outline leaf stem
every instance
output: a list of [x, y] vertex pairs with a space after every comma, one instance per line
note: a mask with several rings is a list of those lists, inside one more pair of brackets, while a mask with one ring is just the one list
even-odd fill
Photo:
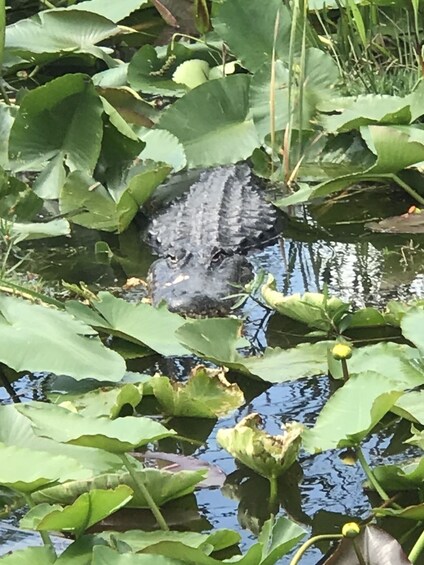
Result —
[[271, 477], [269, 478], [270, 488], [269, 502], [271, 506], [272, 505], [276, 502], [278, 495], [278, 481], [277, 477]]
[[395, 175], [392, 175], [392, 179], [400, 186], [413, 198], [419, 203], [424, 206], [424, 198], [415, 191], [412, 187], [402, 180], [399, 176]]
[[[361, 448], [357, 446], [356, 450], [356, 454], [359, 462], [360, 462], [361, 466], [369, 481], [381, 498], [383, 500], [386, 502], [391, 502], [391, 499], [381, 486], [377, 480], [375, 476], [367, 462]], [[391, 505], [393, 507], [401, 508], [400, 506], [392, 502]]]
[[313, 545], [317, 542], [325, 540], [335, 540], [342, 539], [344, 536], [341, 534], [323, 534], [314, 536], [305, 542], [299, 549], [294, 556], [289, 565], [298, 565], [303, 554]]
[[158, 524], [161, 529], [165, 531], [169, 531], [169, 528], [165, 520], [156, 503], [148, 491], [143, 481], [141, 481], [135, 472], [130, 460], [126, 454], [121, 454], [120, 456], [122, 461], [124, 465], [128, 471], [132, 479], [134, 484], [135, 490], [140, 497], [145, 499]]
[[344, 358], [342, 359], [341, 360], [342, 370], [343, 376], [343, 380], [347, 382], [349, 379], [349, 373], [347, 364], [347, 360]]
[[412, 562], [410, 563], [415, 563], [424, 548], [424, 530], [423, 530], [408, 556], [408, 559]]

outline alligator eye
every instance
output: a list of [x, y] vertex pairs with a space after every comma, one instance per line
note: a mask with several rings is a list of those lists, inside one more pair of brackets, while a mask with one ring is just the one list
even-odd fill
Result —
[[216, 252], [215, 252], [211, 259], [212, 263], [217, 263], [223, 260], [227, 255], [226, 251], [220, 250]]
[[170, 263], [177, 263], [178, 259], [178, 257], [174, 255], [168, 255], [167, 258]]

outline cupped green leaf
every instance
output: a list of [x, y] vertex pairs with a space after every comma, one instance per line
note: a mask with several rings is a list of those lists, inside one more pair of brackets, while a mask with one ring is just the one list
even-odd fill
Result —
[[[401, 327], [403, 336], [415, 345], [420, 351], [423, 356], [424, 354], [424, 338], [422, 328], [423, 330], [424, 318], [424, 308], [420, 307], [408, 311], [402, 318], [401, 323]], [[423, 372], [424, 370], [424, 363], [423, 365]]]
[[262, 296], [267, 304], [281, 314], [306, 324], [310, 327], [316, 328], [327, 332], [333, 330], [342, 316], [348, 312], [350, 305], [335, 297], [331, 297], [318, 293], [306, 293], [302, 295], [296, 294], [288, 296], [276, 290], [276, 281], [272, 275], [268, 275], [268, 279], [261, 289]]
[[[248, 158], [259, 143], [254, 125], [249, 115], [248, 92], [251, 78], [247, 75], [240, 74], [221, 79], [213, 80], [201, 85], [189, 92], [181, 99], [174, 103], [159, 120], [158, 127], [167, 130], [177, 137], [184, 147], [189, 167], [201, 166], [205, 167], [220, 164], [229, 164]], [[205, 113], [205, 103], [207, 108]]]
[[59, 505], [41, 504], [31, 508], [27, 514], [20, 520], [20, 527], [38, 531], [61, 531], [72, 532], [79, 536], [87, 529], [115, 512], [124, 506], [131, 500], [133, 492], [131, 488], [125, 485], [121, 485], [113, 489], [106, 490], [94, 489], [79, 496], [70, 506], [64, 507]]
[[303, 425], [295, 422], [285, 425], [285, 431], [283, 435], [273, 436], [260, 429], [261, 417], [254, 413], [242, 419], [234, 428], [222, 428], [217, 432], [217, 442], [235, 458], [259, 474], [269, 479], [277, 478], [286, 471], [296, 460], [300, 448]]
[[280, 558], [288, 553], [306, 534], [306, 530], [284, 516], [280, 516], [275, 520], [273, 517], [265, 522], [258, 538], [258, 542], [263, 544], [262, 559], [259, 565], [272, 565], [278, 562]]
[[[99, 476], [85, 480], [68, 481], [67, 483], [50, 487], [37, 491], [33, 496], [36, 503], [63, 504], [70, 504], [83, 494], [94, 489], [101, 489], [116, 488], [120, 485], [126, 485], [136, 492], [128, 505], [132, 507], [143, 508], [150, 508], [149, 504], [142, 494], [136, 491], [133, 481], [128, 472], [122, 471]], [[183, 471], [173, 472], [162, 469], [148, 468], [144, 469], [140, 467], [133, 470], [139, 481], [143, 482], [152, 498], [159, 507], [168, 502], [182, 497], [193, 492], [196, 487], [204, 478], [206, 470], [202, 469], [195, 471]]]
[[[99, 98], [89, 77], [82, 74], [68, 74], [53, 80], [27, 93], [23, 100], [11, 130], [9, 148], [12, 167], [16, 170], [41, 170], [50, 160], [55, 159], [55, 168], [66, 166], [72, 171], [78, 169], [89, 173], [93, 171], [99, 157], [103, 130], [102, 117], [103, 107]], [[61, 187], [52, 185], [54, 183], [44, 183], [39, 187], [38, 194], [44, 198], [57, 198]], [[55, 178], [54, 174], [48, 178]]]
[[[314, 427], [304, 432], [303, 437], [304, 448], [311, 453], [318, 452], [339, 447], [349, 447], [356, 446], [373, 428], [390, 409], [402, 394], [402, 388], [397, 382], [393, 382], [379, 373], [368, 371], [358, 374], [352, 375], [348, 381], [328, 400], [318, 417]], [[343, 414], [342, 419], [339, 414]]]
[[413, 490], [419, 488], [421, 488], [424, 480], [424, 457], [421, 457], [394, 465], [383, 465], [377, 466], [372, 470], [377, 480], [385, 490], [393, 491], [404, 490]]
[[166, 414], [183, 417], [216, 418], [222, 416], [244, 404], [244, 396], [237, 384], [231, 384], [226, 380], [223, 372], [209, 369], [199, 366], [193, 370], [187, 383], [171, 382], [168, 377], [154, 376], [149, 383], [155, 396]]
[[175, 434], [175, 432], [167, 429], [158, 422], [142, 417], [138, 418], [129, 416], [112, 420], [101, 418], [91, 418], [82, 416], [58, 406], [40, 403], [20, 405], [17, 409], [26, 417], [30, 419], [35, 433], [43, 437], [49, 437], [57, 442], [100, 448], [113, 453], [124, 453], [132, 449]]
[[133, 384], [129, 383], [122, 386], [110, 387], [103, 387], [81, 394], [61, 394], [56, 396], [54, 403], [76, 412], [84, 416], [93, 417], [98, 417], [105, 416], [111, 419], [117, 418], [120, 412], [125, 405], [131, 406], [134, 409], [140, 403], [142, 396], [142, 386], [136, 386]]
[[125, 362], [119, 355], [103, 346], [94, 330], [80, 321], [76, 320], [65, 312], [53, 308], [30, 303], [18, 298], [0, 295], [0, 358], [2, 362], [17, 371], [28, 370], [33, 372], [42, 371], [67, 375], [77, 379], [92, 378], [100, 380], [116, 381], [121, 379], [125, 372]]

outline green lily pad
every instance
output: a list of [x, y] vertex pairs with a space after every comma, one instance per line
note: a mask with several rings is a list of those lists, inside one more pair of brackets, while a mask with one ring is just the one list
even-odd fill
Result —
[[[177, 137], [183, 146], [187, 157], [187, 161], [190, 167], [206, 167], [221, 164], [229, 164], [248, 158], [255, 148], [259, 146], [259, 142], [254, 125], [249, 115], [248, 98], [248, 91], [250, 83], [250, 77], [244, 73], [228, 77], [209, 81], [188, 92], [184, 97], [176, 101], [164, 114], [159, 121], [158, 127], [168, 131]], [[205, 101], [207, 101], [207, 111], [205, 111]]]
[[372, 470], [377, 480], [385, 490], [391, 490], [395, 491], [402, 490], [413, 490], [419, 488], [421, 488], [424, 480], [424, 457], [420, 457], [395, 465], [383, 465], [377, 466]]
[[378, 517], [385, 516], [395, 517], [413, 520], [420, 521], [424, 520], [424, 503], [420, 503], [422, 504], [412, 505], [401, 509], [389, 508], [377, 508], [373, 509], [373, 513]]
[[306, 530], [284, 516], [281, 516], [276, 519], [272, 518], [265, 522], [261, 530], [258, 540], [263, 546], [261, 565], [272, 565], [278, 562], [281, 557], [287, 554], [306, 534]]
[[[173, 472], [162, 469], [147, 468], [143, 469], [138, 464], [134, 471], [139, 480], [143, 482], [151, 496], [157, 505], [161, 506], [172, 500], [177, 499], [192, 493], [198, 484], [204, 479], [207, 469], [202, 469], [195, 471], [183, 471]], [[111, 473], [84, 480], [69, 481], [64, 484], [54, 486], [40, 490], [33, 494], [35, 503], [48, 503], [71, 504], [80, 496], [93, 489], [101, 489], [116, 488], [120, 485], [126, 485], [130, 488], [134, 489], [134, 483], [128, 472], [124, 471], [117, 473]], [[134, 492], [133, 497], [127, 506], [139, 508], [150, 508], [149, 504], [141, 493]]]
[[87, 477], [90, 473], [80, 465], [77, 461], [62, 455], [52, 455], [42, 451], [33, 450], [25, 447], [10, 446], [0, 443], [0, 455], [3, 461], [7, 461], [7, 465], [2, 465], [0, 471], [0, 484], [14, 489], [22, 493], [30, 493], [52, 483], [60, 482], [83, 477]]
[[53, 308], [30, 303], [16, 297], [0, 295], [0, 361], [19, 372], [25, 370], [34, 372], [41, 371], [67, 375], [77, 379], [94, 378], [92, 379], [116, 381], [121, 379], [125, 372], [125, 362], [119, 355], [103, 346], [95, 331], [90, 327], [66, 313]]
[[175, 434], [175, 432], [166, 428], [159, 423], [144, 417], [139, 418], [130, 416], [111, 420], [103, 418], [89, 418], [70, 412], [64, 408], [58, 406], [35, 402], [31, 404], [25, 404], [16, 408], [24, 415], [30, 419], [34, 430], [38, 435], [51, 438], [59, 442], [98, 448], [114, 453], [125, 453], [132, 449]]
[[85, 12], [95, 13], [116, 23], [126, 18], [132, 13], [148, 2], [148, 0], [120, 0], [118, 3], [104, 0], [87, 0], [71, 6], [68, 10], [81, 10]]
[[94, 489], [79, 496], [70, 506], [64, 507], [59, 505], [41, 504], [31, 509], [20, 521], [20, 527], [38, 531], [50, 531], [48, 530], [73, 532], [78, 537], [87, 529], [115, 512], [124, 506], [131, 500], [133, 492], [131, 488], [125, 485], [120, 485], [114, 489], [104, 490]]
[[[401, 327], [403, 336], [417, 347], [420, 351], [423, 356], [424, 354], [424, 338], [422, 328], [423, 330], [424, 318], [424, 308], [418, 307], [408, 311], [401, 319]], [[424, 362], [423, 364], [423, 372], [424, 370]]]
[[223, 372], [209, 369], [199, 366], [193, 370], [187, 383], [171, 382], [168, 377], [154, 376], [149, 383], [155, 396], [166, 414], [183, 417], [216, 418], [224, 415], [237, 408], [244, 403], [244, 395], [238, 386], [227, 381]]
[[[303, 434], [303, 444], [305, 449], [311, 453], [321, 452], [327, 449], [356, 446], [374, 427], [391, 408], [403, 393], [402, 388], [397, 382], [393, 382], [386, 377], [379, 373], [368, 371], [358, 374], [352, 375], [348, 381], [328, 400], [318, 417], [314, 427]], [[339, 414], [343, 414], [342, 419]]]
[[424, 391], [412, 391], [408, 392], [398, 399], [392, 410], [399, 415], [404, 418], [420, 424], [424, 426]]
[[303, 426], [295, 422], [285, 426], [286, 431], [283, 435], [273, 436], [260, 429], [261, 419], [258, 414], [253, 413], [241, 420], [234, 428], [222, 429], [218, 430], [217, 439], [218, 443], [234, 457], [259, 474], [269, 479], [278, 477], [286, 471], [296, 460], [300, 448]]
[[163, 355], [187, 355], [188, 351], [180, 342], [175, 334], [176, 330], [185, 324], [185, 319], [177, 314], [169, 312], [165, 306], [157, 308], [145, 303], [134, 304], [129, 303], [106, 292], [99, 292], [97, 301], [91, 304], [92, 309], [76, 301], [68, 301], [65, 308], [77, 318], [99, 329], [120, 337], [146, 345], [154, 351]]

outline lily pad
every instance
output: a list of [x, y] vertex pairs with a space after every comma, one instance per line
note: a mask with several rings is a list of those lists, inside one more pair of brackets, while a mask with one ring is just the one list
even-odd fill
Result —
[[2, 565], [27, 565], [31, 562], [31, 565], [49, 565], [55, 563], [56, 557], [49, 547], [28, 547], [27, 548], [15, 551], [12, 553], [2, 557], [0, 559]]
[[159, 121], [158, 127], [168, 131], [177, 137], [184, 147], [189, 167], [207, 167], [215, 165], [235, 163], [249, 157], [255, 148], [259, 146], [259, 142], [253, 122], [249, 116], [248, 97], [248, 91], [250, 83], [250, 77], [244, 73], [228, 77], [209, 81], [188, 92], [184, 97], [174, 103], [165, 113]]
[[241, 420], [234, 428], [222, 429], [218, 431], [217, 442], [235, 458], [259, 474], [269, 479], [277, 478], [286, 471], [296, 460], [300, 448], [303, 426], [298, 423], [286, 424], [284, 435], [272, 436], [259, 428], [262, 422], [258, 414], [253, 413]]
[[34, 430], [38, 435], [51, 438], [59, 442], [104, 449], [110, 452], [119, 454], [160, 439], [174, 435], [174, 431], [167, 429], [159, 423], [144, 417], [125, 417], [112, 420], [101, 418], [89, 418], [70, 412], [63, 407], [35, 402], [31, 404], [19, 405], [18, 410], [25, 416], [30, 419]]
[[[348, 381], [328, 400], [318, 417], [314, 427], [303, 434], [303, 444], [305, 449], [311, 453], [321, 452], [327, 449], [356, 446], [373, 428], [391, 408], [403, 393], [399, 384], [378, 373], [368, 371], [363, 373], [352, 375]], [[339, 418], [342, 413], [344, 418]]]
[[216, 418], [222, 416], [244, 404], [244, 395], [238, 386], [227, 381], [223, 372], [209, 369], [199, 366], [193, 370], [187, 383], [171, 382], [168, 377], [154, 376], [149, 383], [155, 396], [166, 414], [183, 417]]
[[[30, 303], [16, 297], [0, 295], [0, 360], [16, 371], [28, 370], [34, 372], [41, 371], [67, 375], [77, 379], [93, 378], [99, 380], [117, 381], [121, 379], [125, 372], [125, 362], [119, 355], [103, 346], [96, 333], [93, 329], [65, 312], [53, 308]], [[31, 347], [26, 346], [31, 342]]]
[[131, 488], [125, 485], [121, 485], [113, 489], [106, 490], [94, 489], [82, 494], [70, 506], [64, 507], [59, 505], [41, 504], [31, 509], [20, 521], [20, 527], [38, 531], [60, 531], [73, 532], [78, 537], [87, 529], [123, 507], [131, 500], [133, 492]]

